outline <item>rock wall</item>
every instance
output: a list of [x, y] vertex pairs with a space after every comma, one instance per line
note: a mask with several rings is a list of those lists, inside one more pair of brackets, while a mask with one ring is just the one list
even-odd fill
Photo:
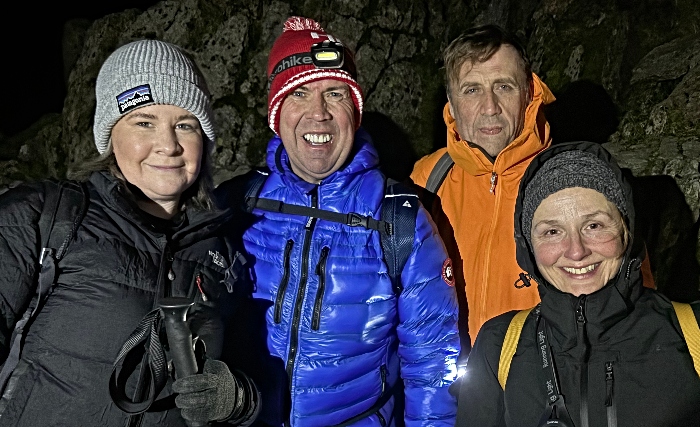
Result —
[[415, 159], [444, 144], [444, 125], [440, 116], [445, 97], [439, 52], [459, 33], [470, 26], [491, 22], [507, 27], [525, 40], [536, 71], [559, 98], [547, 111], [555, 142], [585, 139], [603, 143], [637, 179], [637, 198], [658, 286], [672, 295], [679, 286], [698, 289], [700, 186], [700, 10], [696, 0], [593, 0], [586, 2], [567, 0], [418, 1], [390, 0], [223, 1], [166, 0], [144, 10], [131, 9], [90, 22], [78, 21], [67, 24], [64, 41], [67, 70], [71, 70], [62, 114], [46, 116], [28, 130], [0, 143], [0, 185], [47, 176], [63, 177], [69, 167], [97, 154], [92, 141], [95, 79], [101, 63], [116, 47], [138, 38], [157, 38], [184, 46], [200, 64], [213, 92], [218, 131], [215, 158], [215, 182], [221, 181], [262, 162], [265, 145], [271, 134], [266, 123], [266, 55], [289, 15], [300, 15], [314, 18], [356, 51], [359, 79], [367, 97], [363, 124], [375, 138], [387, 175], [400, 179], [407, 176]]

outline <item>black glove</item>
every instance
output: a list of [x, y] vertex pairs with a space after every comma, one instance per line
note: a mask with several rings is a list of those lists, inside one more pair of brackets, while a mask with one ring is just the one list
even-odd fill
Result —
[[205, 362], [202, 374], [195, 374], [176, 380], [172, 387], [174, 392], [179, 394], [174, 401], [181, 410], [182, 417], [187, 420], [202, 423], [213, 421], [221, 421], [235, 417], [238, 425], [244, 425], [254, 420], [257, 415], [259, 407], [259, 398], [257, 389], [250, 379], [241, 374], [238, 378], [232, 374], [226, 364], [217, 360], [209, 359]]
[[201, 423], [226, 419], [233, 411], [238, 388], [233, 376], [225, 363], [217, 360], [210, 359], [205, 362], [202, 374], [195, 374], [176, 380], [172, 387], [174, 392], [179, 394], [175, 400], [177, 407], [181, 409], [181, 414], [184, 419]]

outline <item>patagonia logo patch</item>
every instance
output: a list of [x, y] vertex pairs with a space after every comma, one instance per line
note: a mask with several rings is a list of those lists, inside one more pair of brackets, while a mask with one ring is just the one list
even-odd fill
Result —
[[442, 277], [446, 284], [450, 286], [455, 286], [455, 281], [452, 263], [451, 259], [447, 258], [443, 263], [442, 272]]
[[154, 102], [150, 87], [147, 83], [128, 90], [122, 93], [116, 97], [120, 113], [123, 114], [131, 110], [144, 104]]

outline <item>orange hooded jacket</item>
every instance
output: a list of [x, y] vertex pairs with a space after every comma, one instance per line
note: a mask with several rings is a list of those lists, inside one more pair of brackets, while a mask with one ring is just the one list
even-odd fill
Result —
[[[442, 206], [431, 206], [431, 212], [453, 260], [456, 284], [465, 288], [457, 290], [460, 297], [460, 328], [468, 322], [468, 333], [473, 343], [481, 326], [489, 319], [510, 310], [520, 310], [533, 307], [540, 301], [537, 286], [525, 286], [519, 276], [523, 271], [516, 262], [514, 234], [514, 212], [520, 181], [529, 163], [537, 154], [551, 145], [550, 129], [542, 108], [556, 99], [547, 86], [533, 73], [533, 97], [526, 109], [525, 121], [522, 133], [499, 153], [493, 163], [480, 148], [459, 138], [455, 121], [449, 110], [449, 102], [444, 106], [443, 115], [447, 128], [447, 146], [419, 160], [414, 166], [411, 176], [412, 182], [424, 188], [431, 172], [446, 150], [455, 162], [436, 194]], [[653, 289], [655, 285], [647, 255], [643, 261], [644, 285]]]
[[[448, 151], [455, 163], [437, 193], [444, 212], [453, 229], [458, 253], [451, 253], [457, 270], [461, 260], [468, 311], [468, 327], [472, 342], [483, 323], [490, 318], [510, 310], [531, 308], [539, 301], [537, 286], [515, 287], [522, 269], [516, 263], [514, 235], [514, 209], [520, 181], [532, 158], [551, 144], [550, 129], [542, 110], [543, 106], [554, 101], [555, 97], [544, 83], [533, 73], [533, 97], [526, 110], [524, 128], [520, 135], [498, 154], [493, 164], [480, 148], [460, 139], [457, 133], [455, 120], [449, 112], [449, 103], [445, 105], [443, 114], [447, 129], [447, 147], [424, 157], [415, 164], [411, 178], [419, 187], [424, 187], [431, 171], [444, 152]], [[455, 271], [457, 278], [461, 279], [460, 271]]]

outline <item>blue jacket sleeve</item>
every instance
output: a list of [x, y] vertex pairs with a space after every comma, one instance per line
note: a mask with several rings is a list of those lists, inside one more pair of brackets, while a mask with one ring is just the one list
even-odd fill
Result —
[[454, 426], [456, 414], [456, 399], [447, 391], [456, 378], [457, 368], [456, 362], [460, 351], [460, 343], [457, 323], [458, 305], [453, 279], [450, 272], [451, 264], [435, 226], [422, 205], [418, 211], [413, 250], [404, 267], [402, 277], [403, 290], [399, 298], [399, 324], [397, 329], [399, 340], [399, 354], [401, 361], [401, 373], [405, 388], [405, 419], [407, 427], [424, 426]]

